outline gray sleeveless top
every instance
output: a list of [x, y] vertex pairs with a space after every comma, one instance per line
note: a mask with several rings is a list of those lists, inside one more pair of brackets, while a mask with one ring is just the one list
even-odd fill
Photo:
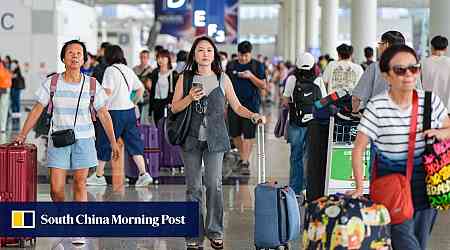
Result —
[[219, 82], [215, 74], [208, 76], [194, 76], [193, 80], [202, 83], [205, 93], [207, 97], [206, 112], [205, 114], [201, 114], [196, 111], [194, 103], [190, 127], [185, 143], [183, 145], [183, 151], [189, 151], [195, 149], [200, 141], [207, 142], [209, 152], [221, 152], [229, 150], [230, 146], [229, 139], [224, 117], [225, 103], [224, 81], [225, 75], [223, 72]]

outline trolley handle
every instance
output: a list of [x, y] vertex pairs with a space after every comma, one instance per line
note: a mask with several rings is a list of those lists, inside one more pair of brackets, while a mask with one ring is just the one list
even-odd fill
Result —
[[266, 172], [265, 159], [264, 130], [264, 124], [260, 123], [258, 123], [257, 128], [257, 155], [258, 175], [258, 184], [266, 182]]

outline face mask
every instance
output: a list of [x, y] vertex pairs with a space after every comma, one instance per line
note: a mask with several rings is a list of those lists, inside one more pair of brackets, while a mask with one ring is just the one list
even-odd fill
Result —
[[16, 63], [12, 63], [10, 67], [11, 67], [11, 70], [15, 70], [17, 68], [17, 64]]

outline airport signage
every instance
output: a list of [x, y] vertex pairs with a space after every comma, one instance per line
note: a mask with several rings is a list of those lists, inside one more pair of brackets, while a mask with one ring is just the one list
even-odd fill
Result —
[[9, 31], [14, 29], [15, 25], [15, 17], [14, 13], [8, 12], [4, 13], [1, 13], [0, 16], [0, 26], [2, 30]]

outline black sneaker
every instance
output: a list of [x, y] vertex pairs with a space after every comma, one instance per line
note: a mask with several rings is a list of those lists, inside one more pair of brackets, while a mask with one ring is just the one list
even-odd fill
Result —
[[250, 175], [249, 164], [248, 160], [247, 162], [242, 162], [239, 164], [240, 168], [240, 174], [243, 175], [248, 175], [246, 176]]

